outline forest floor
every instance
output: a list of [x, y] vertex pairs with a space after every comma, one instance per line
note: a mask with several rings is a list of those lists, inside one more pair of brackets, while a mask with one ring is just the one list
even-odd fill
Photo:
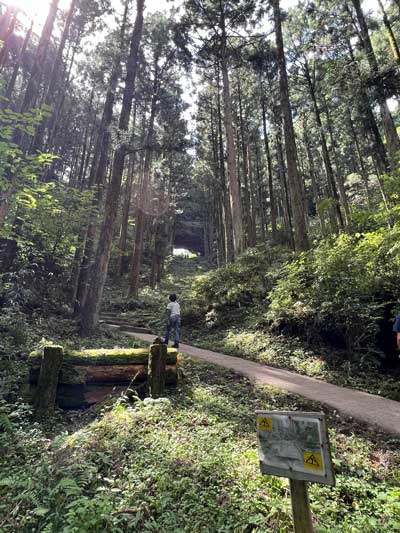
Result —
[[[184, 356], [178, 389], [167, 391], [164, 400], [143, 400], [125, 394], [85, 410], [75, 411], [60, 411], [50, 420], [34, 421], [29, 407], [19, 401], [16, 387], [24, 372], [24, 360], [22, 356], [19, 362], [7, 366], [0, 384], [9, 388], [8, 401], [0, 400], [0, 533], [33, 531], [70, 533], [125, 532], [246, 533], [293, 532], [288, 480], [259, 474], [255, 424], [256, 409], [320, 411], [322, 405], [284, 391], [257, 384], [234, 372]], [[328, 423], [336, 481], [334, 488], [310, 484], [310, 497], [316, 532], [341, 532], [391, 533], [400, 530], [400, 440], [340, 414], [335, 410], [323, 405]], [[190, 275], [182, 276], [182, 271], [202, 272], [205, 266], [196, 260], [184, 267], [183, 261], [177, 261], [171, 270], [161, 291], [144, 291], [137, 310], [128, 314], [146, 319], [155, 331], [161, 332], [164, 324], [165, 295], [170, 291], [190, 291]], [[57, 320], [50, 321], [45, 332], [47, 339], [74, 346], [91, 347], [135, 346], [141, 343], [120, 333], [104, 329], [95, 337], [80, 340], [73, 322]], [[110, 310], [119, 298], [115, 291], [109, 294]]]
[[[185, 357], [182, 363], [182, 375], [178, 389], [167, 391], [166, 398], [154, 401], [132, 399], [122, 396], [83, 411], [60, 412], [53, 418], [44, 422], [33, 421], [28, 409], [22, 405], [13, 407], [6, 430], [0, 433], [0, 532], [52, 531], [65, 533], [131, 532], [195, 533], [292, 532], [289, 486], [286, 479], [259, 475], [255, 425], [255, 409], [317, 411], [321, 405], [270, 387], [257, 386], [249, 380], [230, 371]], [[336, 488], [310, 484], [310, 497], [316, 532], [367, 532], [392, 533], [400, 529], [400, 441], [347, 418], [325, 407], [336, 475]]]

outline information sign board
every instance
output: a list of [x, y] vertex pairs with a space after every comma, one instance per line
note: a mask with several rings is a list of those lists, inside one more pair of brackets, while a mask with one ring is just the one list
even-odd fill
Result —
[[258, 439], [261, 473], [269, 474], [297, 480], [309, 481], [331, 485], [335, 483], [324, 413], [257, 411], [257, 435]]

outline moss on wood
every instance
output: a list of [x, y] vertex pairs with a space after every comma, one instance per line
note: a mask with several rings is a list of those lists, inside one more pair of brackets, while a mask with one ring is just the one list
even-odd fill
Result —
[[[125, 349], [118, 348], [116, 349], [102, 349], [72, 350], [67, 349], [64, 353], [64, 362], [66, 365], [71, 364], [75, 366], [117, 365], [148, 364], [149, 350], [141, 348], [135, 349], [131, 348]], [[43, 350], [38, 350], [31, 353], [29, 357], [29, 362], [31, 366], [40, 366], [43, 355]], [[174, 349], [168, 349], [167, 360], [167, 364], [176, 364], [178, 352]]]

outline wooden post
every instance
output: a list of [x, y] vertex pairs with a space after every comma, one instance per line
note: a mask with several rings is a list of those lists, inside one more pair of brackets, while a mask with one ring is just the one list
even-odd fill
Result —
[[59, 375], [63, 360], [63, 350], [62, 346], [46, 346], [44, 350], [43, 360], [41, 365], [35, 402], [36, 413], [41, 415], [54, 413]]
[[311, 533], [314, 531], [312, 523], [312, 519], [307, 487], [307, 482], [298, 480], [290, 479], [290, 484], [292, 508], [294, 521], [294, 527], [295, 533]]
[[167, 350], [167, 346], [164, 344], [153, 344], [150, 348], [149, 360], [148, 375], [150, 397], [155, 398], [160, 397], [164, 393], [165, 385]]

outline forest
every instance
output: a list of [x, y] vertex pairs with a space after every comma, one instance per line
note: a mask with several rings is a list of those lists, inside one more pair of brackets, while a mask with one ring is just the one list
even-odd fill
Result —
[[[313, 530], [320, 532], [400, 532], [400, 327], [394, 326], [400, 307], [400, 0], [0, 0], [0, 532], [288, 532], [294, 531], [288, 480], [259, 474], [254, 413], [256, 409], [326, 413], [337, 486], [309, 485]], [[374, 421], [299, 391], [258, 384], [242, 374], [184, 353], [186, 346], [199, 348], [338, 387], [380, 398], [395, 415], [389, 432], [376, 414]], [[164, 338], [168, 297], [176, 293], [182, 314], [181, 349], [176, 336], [174, 347], [165, 351], [166, 389], [160, 397], [154, 393], [152, 350]], [[61, 353], [51, 404], [43, 412], [45, 353]]]

